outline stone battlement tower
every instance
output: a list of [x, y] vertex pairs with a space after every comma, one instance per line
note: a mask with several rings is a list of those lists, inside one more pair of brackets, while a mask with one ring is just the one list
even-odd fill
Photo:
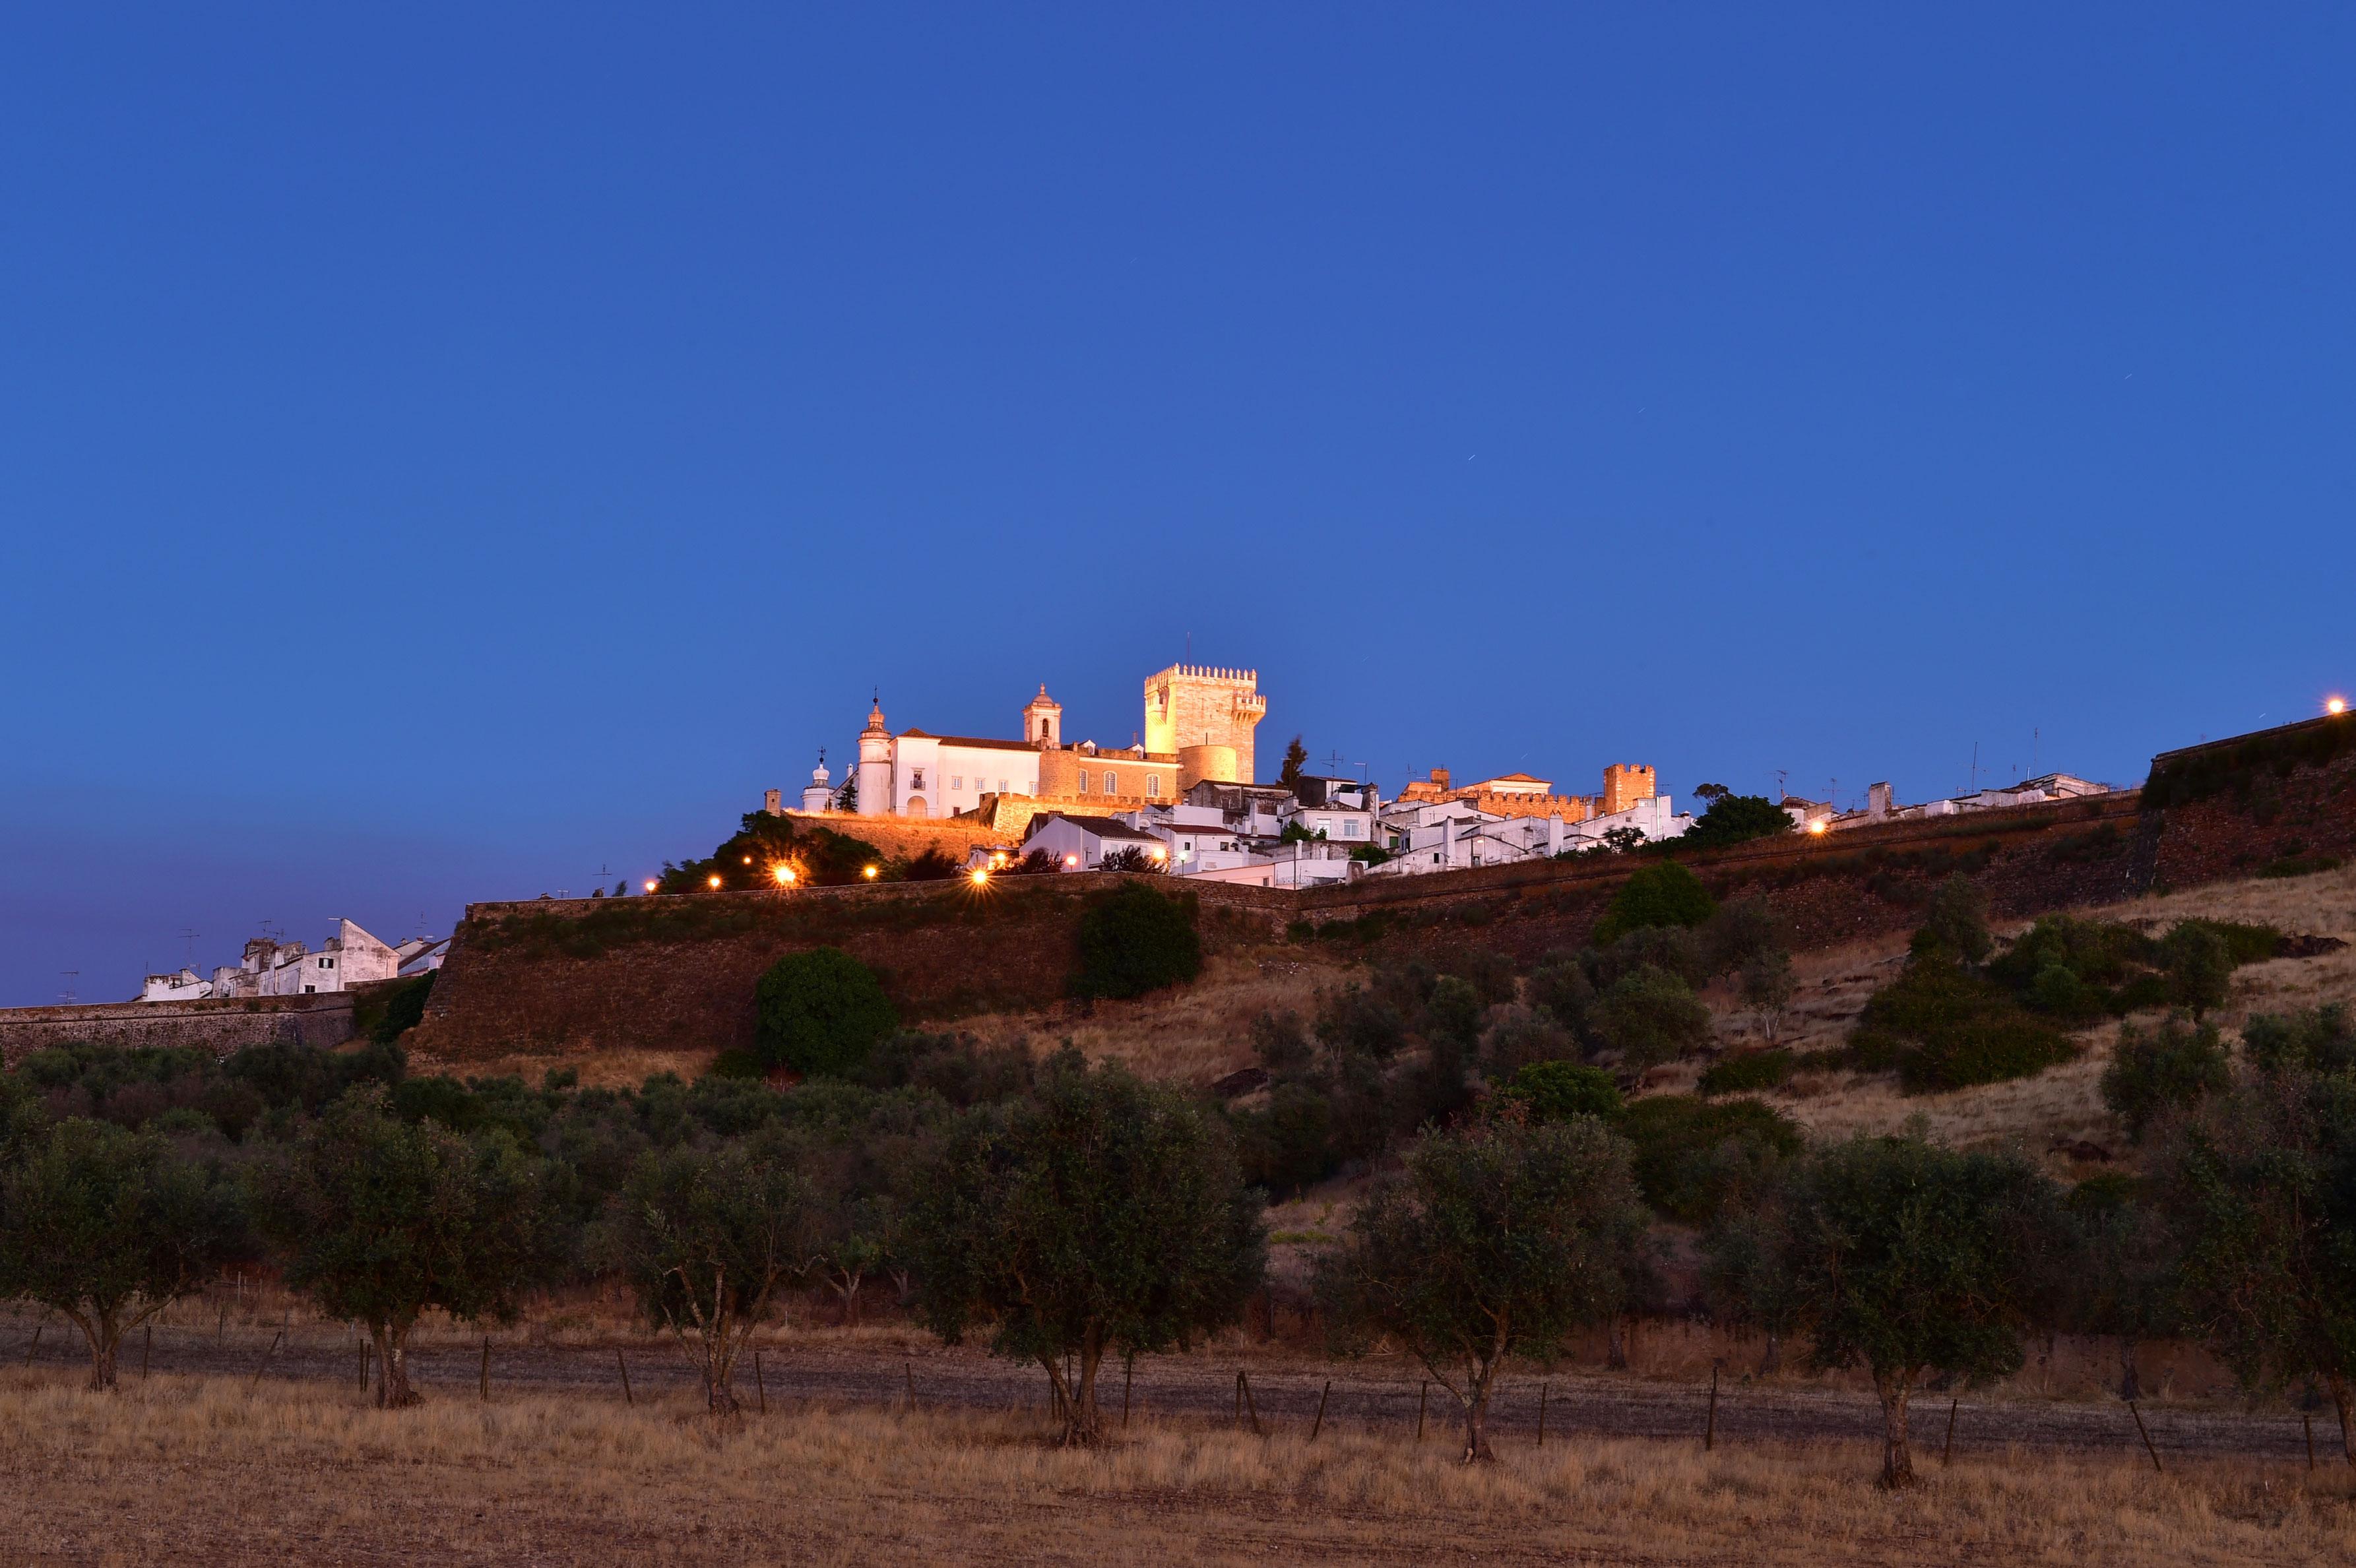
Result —
[[1203, 777], [1232, 773], [1220, 782], [1255, 783], [1254, 731], [1266, 713], [1266, 699], [1257, 691], [1257, 671], [1178, 664], [1154, 674], [1144, 682], [1144, 750], [1154, 756], [1192, 757], [1201, 763]]

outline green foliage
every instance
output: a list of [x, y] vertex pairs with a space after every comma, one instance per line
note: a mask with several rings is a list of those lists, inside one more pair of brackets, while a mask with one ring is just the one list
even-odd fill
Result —
[[1772, 1048], [1740, 1051], [1721, 1058], [1704, 1070], [1697, 1082], [1697, 1092], [1704, 1096], [1776, 1088], [1788, 1082], [1796, 1069], [1796, 1058], [1790, 1050]]
[[2179, 924], [2163, 942], [2169, 1001], [2190, 1011], [2196, 1019], [2226, 1002], [2235, 959], [2224, 935], [2201, 923], [2188, 922]]
[[1281, 762], [1277, 784], [1289, 791], [1295, 791], [1304, 773], [1308, 760], [1301, 734], [1296, 734], [1287, 744]]
[[667, 895], [711, 891], [710, 878], [721, 878], [720, 891], [772, 891], [777, 887], [774, 869], [780, 865], [793, 868], [799, 886], [841, 886], [861, 882], [866, 866], [884, 864], [884, 856], [871, 844], [826, 827], [758, 811], [744, 815], [738, 830], [714, 848], [709, 857], [675, 865], [666, 862], [657, 891]]
[[2252, 1066], [2268, 1076], [2297, 1072], [2336, 1076], [2356, 1072], [2356, 1026], [2344, 1004], [2334, 1003], [2289, 1015], [2254, 1015], [2243, 1030], [2244, 1050]]
[[2179, 1275], [2190, 1320], [2246, 1385], [2263, 1390], [2307, 1380], [2329, 1388], [2340, 1405], [2343, 1435], [2350, 1429], [2350, 1384], [2356, 1380], [2356, 1085], [2347, 1076], [2286, 1065], [2212, 1103], [2206, 1115], [2179, 1129], [2157, 1163], [2156, 1186], [2183, 1253]]
[[733, 1370], [750, 1334], [764, 1321], [781, 1281], [803, 1265], [802, 1232], [808, 1192], [782, 1137], [773, 1131], [712, 1147], [684, 1147], [640, 1157], [600, 1239], [600, 1251], [628, 1280], [645, 1320], [673, 1334], [704, 1379], [708, 1410], [720, 1414], [734, 1413]]
[[354, 1006], [354, 1029], [359, 1036], [379, 1046], [391, 1046], [402, 1034], [422, 1021], [438, 970], [432, 971], [357, 994]]
[[2339, 857], [2311, 854], [2297, 854], [2282, 856], [2263, 865], [2258, 871], [2259, 877], [2272, 879], [2289, 879], [2317, 874], [2339, 869], [2343, 862]]
[[787, 955], [770, 967], [758, 981], [756, 1050], [765, 1065], [785, 1065], [804, 1073], [847, 1077], [860, 1068], [876, 1044], [897, 1027], [897, 1015], [873, 970], [838, 947], [823, 946]]
[[1618, 890], [1591, 935], [1598, 946], [1611, 944], [1628, 933], [1646, 927], [1697, 927], [1713, 915], [1718, 906], [1697, 877], [1676, 860], [1663, 860], [1633, 870]]
[[878, 1090], [906, 1090], [937, 1098], [948, 1106], [962, 1108], [1018, 1096], [1028, 1092], [1033, 1080], [1033, 1062], [1027, 1047], [1018, 1040], [984, 1048], [969, 1034], [933, 1034], [903, 1030], [887, 1039], [872, 1055], [860, 1081]]
[[1596, 1002], [1590, 1014], [1590, 1028], [1607, 1048], [1620, 1052], [1622, 1070], [1633, 1073], [1674, 1060], [1706, 1044], [1711, 1037], [1711, 1015], [1683, 980], [1665, 970], [1645, 965], [1615, 982]]
[[1932, 901], [1923, 927], [1917, 934], [1917, 945], [1929, 942], [1966, 965], [1977, 965], [1987, 957], [1995, 942], [1987, 923], [1986, 897], [1976, 882], [1959, 871], [1943, 882]]
[[415, 1402], [405, 1375], [407, 1336], [423, 1311], [438, 1307], [453, 1317], [512, 1319], [523, 1288], [550, 1274], [561, 1251], [544, 1168], [503, 1132], [464, 1137], [433, 1122], [405, 1122], [392, 1114], [383, 1087], [364, 1084], [328, 1108], [292, 1147], [261, 1171], [258, 1218], [279, 1249], [286, 1284], [308, 1296], [330, 1317], [357, 1320], [369, 1327], [380, 1353], [380, 1404], [396, 1406]]
[[1868, 1071], [1894, 1065], [1908, 1091], [1922, 1093], [2029, 1076], [2073, 1058], [2077, 1049], [2065, 1035], [2021, 1009], [2004, 988], [1947, 955], [1944, 944], [1913, 955], [1900, 977], [1876, 993], [1864, 1008], [1849, 1046], [1852, 1064]]
[[1685, 1095], [1654, 1095], [1629, 1102], [1616, 1126], [1634, 1148], [1633, 1173], [1647, 1203], [1665, 1215], [1684, 1223], [1700, 1224], [1759, 1191], [1779, 1164], [1797, 1155], [1805, 1145], [1802, 1133], [1789, 1119], [1763, 1103], [1746, 1100], [1713, 1103]]
[[70, 1119], [41, 1130], [21, 1129], [0, 1179], [0, 1297], [22, 1297], [56, 1310], [82, 1330], [91, 1356], [91, 1388], [109, 1391], [116, 1387], [116, 1356], [122, 1335], [174, 1300], [198, 1292], [225, 1263], [245, 1255], [246, 1230], [238, 1189], [217, 1171], [175, 1155], [162, 1136], [87, 1119]]
[[1525, 984], [1524, 993], [1531, 1005], [1550, 1014], [1565, 1029], [1578, 1030], [1585, 1024], [1594, 994], [1593, 985], [1582, 965], [1569, 958], [1553, 958], [1537, 967]]
[[2180, 1332], [2184, 1327], [2178, 1281], [2181, 1264], [2171, 1231], [2136, 1178], [2108, 1174], [2078, 1184], [2063, 1202], [2070, 1232], [2059, 1321], [2074, 1332], [2112, 1336], [2121, 1342], [2121, 1399], [2132, 1400], [2141, 1396], [2134, 1349], [2138, 1342]]
[[1778, 805], [1763, 796], [1728, 794], [1712, 798], [1707, 810], [1676, 842], [1682, 848], [1708, 849], [1791, 833], [1794, 829], [1791, 817]]
[[1501, 1093], [1526, 1105], [1531, 1121], [1547, 1125], [1582, 1115], [1610, 1121], [1621, 1115], [1623, 1099], [1612, 1073], [1602, 1069], [1579, 1065], [1563, 1060], [1532, 1061], [1519, 1070]]
[[1143, 881], [1128, 882], [1094, 899], [1079, 919], [1076, 940], [1076, 966], [1070, 984], [1074, 995], [1085, 997], [1132, 998], [1160, 988], [1191, 982], [1201, 972], [1201, 942], [1195, 929], [1195, 906], [1192, 894], [1172, 896]]
[[1351, 1353], [1383, 1337], [1410, 1351], [1459, 1401], [1466, 1416], [1466, 1460], [1491, 1458], [1483, 1424], [1494, 1377], [1507, 1356], [1551, 1359], [1572, 1331], [1604, 1320], [1621, 1309], [1642, 1243], [1643, 1215], [1629, 1175], [1629, 1149], [1600, 1123], [1586, 1116], [1537, 1127], [1501, 1116], [1446, 1133], [1426, 1132], [1408, 1154], [1404, 1176], [1378, 1184], [1356, 1215], [1348, 1243], [1318, 1261], [1317, 1286], [1337, 1348]]
[[[1235, 1321], [1264, 1275], [1265, 1243], [1258, 1200], [1245, 1186], [1225, 1131], [1173, 1092], [1145, 1084], [1114, 1065], [1090, 1070], [1072, 1052], [1050, 1062], [1033, 1097], [965, 1114], [918, 1174], [907, 1222], [922, 1317], [950, 1344], [980, 1324], [991, 1323], [996, 1354], [1042, 1362], [1062, 1397], [1070, 1440], [1087, 1443], [1101, 1433], [1095, 1390], [1103, 1355], [1149, 1353], [1194, 1339]], [[1075, 1361], [1076, 1383], [1065, 1376], [1066, 1357]]]
[[2138, 1144], [2155, 1123], [2169, 1115], [2191, 1112], [2209, 1097], [2225, 1093], [2231, 1083], [2230, 1062], [2213, 1025], [2190, 1028], [2172, 1019], [2148, 1036], [2130, 1027], [2122, 1030], [2112, 1063], [2102, 1075], [2101, 1091], [2104, 1103]]
[[1332, 1151], [1333, 1109], [1328, 1096], [1304, 1083], [1283, 1083], [1275, 1087], [1265, 1108], [1230, 1112], [1239, 1165], [1246, 1180], [1276, 1194], [1289, 1195], [1329, 1175], [1334, 1164]]
[[1858, 1140], [1826, 1151], [1801, 1167], [1789, 1190], [1787, 1264], [1815, 1366], [1826, 1369], [1863, 1365], [1871, 1371], [1889, 1420], [1882, 1479], [1892, 1487], [1912, 1480], [1904, 1424], [1905, 1402], [1926, 1371], [1934, 1367], [1975, 1387], [2018, 1369], [2034, 1274], [2062, 1243], [2051, 1184], [2018, 1157], [1954, 1153], [1913, 1138]]

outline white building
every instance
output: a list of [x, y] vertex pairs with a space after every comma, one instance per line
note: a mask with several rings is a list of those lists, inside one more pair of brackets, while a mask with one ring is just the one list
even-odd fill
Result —
[[[2052, 801], [2085, 798], [2114, 793], [2120, 787], [2056, 772], [2006, 786], [1995, 787], [1914, 805], [1896, 805], [1890, 784], [1880, 781], [1869, 786], [1867, 806], [1861, 810], [1836, 813], [1827, 805], [1795, 822], [1812, 831], [1842, 830], [1887, 821], [1933, 818]], [[1813, 828], [1813, 820], [1824, 820], [1826, 828]], [[1813, 804], [1786, 800], [1786, 811], [1795, 805]]]
[[1130, 848], [1166, 866], [1172, 850], [1159, 836], [1111, 817], [1077, 816], [1053, 810], [1034, 816], [1021, 848], [1023, 854], [1044, 849], [1067, 872], [1097, 869], [1106, 856]]
[[1401, 802], [1384, 816], [1393, 858], [1374, 869], [1386, 875], [1409, 875], [1553, 858], [1568, 853], [1612, 847], [1613, 833], [1636, 832], [1647, 843], [1679, 837], [1692, 826], [1692, 816], [1675, 812], [1670, 795], [1655, 795], [1640, 799], [1624, 810], [1570, 822], [1558, 816], [1504, 816], [1480, 811], [1458, 802]]
[[240, 965], [216, 967], [211, 983], [211, 995], [220, 997], [287, 996], [343, 991], [359, 985], [395, 978], [403, 965], [399, 953], [347, 918], [337, 922], [337, 933], [314, 953], [299, 942], [284, 943], [263, 937], [247, 942]]
[[915, 818], [945, 817], [979, 806], [984, 795], [1038, 795], [1042, 743], [1056, 744], [1061, 709], [1045, 698], [1044, 690], [1024, 711], [1026, 734], [1038, 730], [1038, 737], [1022, 741], [935, 736], [917, 728], [893, 735], [877, 701], [858, 740], [857, 808], [861, 815], [896, 815]]
[[177, 973], [145, 976], [139, 1000], [145, 1002], [196, 1000], [209, 997], [213, 994], [212, 984], [198, 976], [192, 968], [185, 967]]

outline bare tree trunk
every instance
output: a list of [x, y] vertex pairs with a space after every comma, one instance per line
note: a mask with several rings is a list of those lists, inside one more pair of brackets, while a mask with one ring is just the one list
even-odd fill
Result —
[[1041, 1357], [1065, 1423], [1064, 1443], [1072, 1446], [1090, 1446], [1101, 1440], [1102, 1425], [1096, 1397], [1096, 1384], [1104, 1348], [1100, 1330], [1092, 1325], [1085, 1335], [1077, 1355], [1076, 1375], [1069, 1375], [1059, 1359], [1053, 1353]]
[[1767, 1332], [1764, 1337], [1766, 1345], [1756, 1374], [1762, 1377], [1773, 1374], [1781, 1370], [1782, 1336], [1774, 1332]]
[[86, 1317], [79, 1314], [69, 1314], [83, 1330], [91, 1354], [91, 1371], [88, 1388], [93, 1392], [116, 1392], [118, 1351], [121, 1329], [110, 1315], [93, 1313]]
[[2351, 1467], [2356, 1467], [2356, 1410], [2351, 1410], [2351, 1392], [2349, 1382], [2344, 1377], [2333, 1375], [2327, 1381], [2335, 1404], [2342, 1436], [2344, 1456]]
[[406, 1358], [406, 1341], [410, 1328], [409, 1324], [371, 1324], [371, 1337], [376, 1346], [379, 1372], [376, 1404], [380, 1409], [407, 1408], [422, 1403], [422, 1398], [409, 1383]]
[[2121, 1377], [2119, 1397], [2124, 1401], [2132, 1403], [2142, 1397], [2136, 1359], [2136, 1341], [2132, 1336], [2121, 1335], [2119, 1339]]
[[1464, 1464], [1494, 1462], [1495, 1456], [1486, 1435], [1485, 1416], [1494, 1370], [1493, 1362], [1490, 1368], [1478, 1372], [1469, 1380], [1463, 1404], [1466, 1425], [1466, 1445], [1462, 1458]]
[[724, 1339], [706, 1339], [702, 1358], [708, 1413], [717, 1417], [732, 1416], [740, 1413], [741, 1406], [733, 1391], [733, 1360]]
[[1912, 1464], [1907, 1423], [1908, 1404], [1913, 1376], [1912, 1371], [1886, 1375], [1876, 1373], [1876, 1385], [1885, 1415], [1885, 1449], [1880, 1485], [1892, 1490], [1912, 1487], [1916, 1479]]

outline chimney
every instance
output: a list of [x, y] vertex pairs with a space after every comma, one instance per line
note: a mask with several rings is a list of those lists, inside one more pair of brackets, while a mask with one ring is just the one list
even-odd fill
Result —
[[1888, 817], [1894, 810], [1891, 785], [1887, 782], [1877, 782], [1869, 786], [1867, 814], [1869, 820], [1878, 821]]

